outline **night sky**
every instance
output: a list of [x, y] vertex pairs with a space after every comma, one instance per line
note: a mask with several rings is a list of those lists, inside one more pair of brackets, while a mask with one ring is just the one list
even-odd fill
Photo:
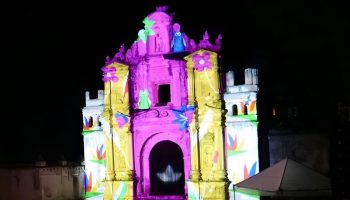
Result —
[[148, 1], [141, 3], [134, 1], [129, 1], [122, 4], [102, 3], [95, 2], [91, 4], [84, 1], [74, 4], [50, 4], [17, 2], [5, 4], [1, 9], [5, 23], [1, 24], [2, 40], [0, 92], [2, 119], [0, 146], [1, 163], [18, 163], [31, 162], [41, 153], [46, 160], [53, 161], [64, 155], [68, 160], [77, 161], [83, 153], [82, 120], [81, 110], [84, 106], [85, 91], [96, 91], [103, 88], [101, 68], [106, 56], [113, 56], [123, 42], [128, 47], [137, 37], [138, 30], [143, 28], [142, 20], [159, 5], [168, 4], [170, 12], [175, 12], [174, 21], [181, 23], [181, 30], [198, 42], [202, 37], [204, 31], [208, 29], [212, 43], [220, 32], [223, 36], [222, 65], [225, 70], [232, 69], [237, 71], [236, 76], [243, 76], [242, 69], [246, 67], [259, 67], [261, 86], [269, 105], [276, 103], [295, 104], [301, 107], [305, 117], [305, 123], [322, 124], [328, 127], [337, 101], [347, 102], [349, 98], [349, 69], [350, 65], [349, 46], [349, 25], [350, 13], [345, 5], [338, 2], [331, 3], [324, 1], [291, 1], [287, 3], [281, 0], [266, 4], [259, 1], [215, 1], [211, 4], [201, 3], [190, 5], [184, 1]]

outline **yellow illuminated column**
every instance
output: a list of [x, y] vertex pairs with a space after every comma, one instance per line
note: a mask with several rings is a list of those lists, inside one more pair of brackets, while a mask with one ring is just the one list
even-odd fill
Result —
[[190, 177], [190, 181], [197, 182], [201, 179], [201, 176], [199, 168], [199, 156], [198, 154], [199, 150], [198, 129], [198, 125], [197, 120], [198, 122], [197, 107], [196, 105], [197, 103], [194, 98], [194, 76], [193, 78], [194, 73], [193, 70], [194, 70], [192, 66], [191, 61], [187, 61], [187, 70], [188, 90], [188, 104], [190, 105], [194, 105], [195, 109], [195, 114], [194, 119], [191, 123], [189, 127], [191, 146], [191, 166]]
[[112, 99], [111, 93], [112, 89], [112, 85], [111, 81], [106, 81], [105, 83], [104, 96], [104, 105], [103, 118], [105, 122], [104, 131], [105, 138], [106, 144], [106, 172], [105, 181], [111, 181], [115, 180], [115, 173], [113, 163], [113, 155], [112, 146], [111, 144], [112, 142], [111, 137], [112, 139], [113, 130], [113, 126], [111, 123], [113, 118], [113, 113], [111, 105], [111, 97]]
[[132, 140], [130, 129], [129, 103], [128, 84], [128, 75], [129, 71], [126, 65], [114, 62], [106, 67], [109, 68], [115, 68], [115, 79], [105, 83], [105, 106], [104, 117], [108, 122], [108, 126], [105, 126], [105, 135], [107, 147], [107, 158], [105, 188], [104, 199], [132, 199], [133, 194], [132, 165], [132, 152], [131, 148]]
[[[199, 162], [199, 170], [202, 179], [199, 181], [198, 188], [192, 189], [193, 190], [198, 191], [198, 198], [203, 199], [228, 199], [228, 184], [227, 173], [225, 168], [224, 143], [224, 122], [223, 113], [224, 115], [223, 101], [219, 92], [219, 77], [217, 61], [217, 53], [201, 49], [193, 53], [186, 57], [188, 72], [192, 68], [194, 69], [193, 78], [193, 87], [194, 100], [196, 104], [196, 121], [198, 125], [196, 141], [191, 139], [191, 142], [199, 143], [199, 150], [198, 154]], [[197, 155], [193, 156], [193, 152], [192, 150], [191, 159]], [[195, 199], [193, 196], [191, 199]]]

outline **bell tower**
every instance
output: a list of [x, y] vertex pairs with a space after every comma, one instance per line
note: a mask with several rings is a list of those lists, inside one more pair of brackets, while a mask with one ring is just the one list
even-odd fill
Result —
[[195, 118], [191, 124], [190, 132], [191, 138], [191, 174], [188, 185], [189, 189], [188, 195], [189, 199], [197, 199], [201, 198], [216, 199], [228, 199], [228, 181], [225, 167], [224, 136], [224, 114], [225, 112], [223, 100], [220, 94], [219, 69], [217, 59], [217, 53], [206, 49], [200, 49], [185, 57], [188, 76], [188, 88], [189, 104], [194, 105], [195, 111]]

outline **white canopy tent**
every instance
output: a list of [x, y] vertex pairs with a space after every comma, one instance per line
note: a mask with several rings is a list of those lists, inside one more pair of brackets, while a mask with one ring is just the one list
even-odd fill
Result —
[[330, 179], [325, 176], [302, 164], [288, 158], [286, 158], [272, 166], [249, 178], [239, 183], [234, 186], [234, 190], [243, 193], [252, 194], [262, 196], [291, 197], [331, 197], [331, 188]]

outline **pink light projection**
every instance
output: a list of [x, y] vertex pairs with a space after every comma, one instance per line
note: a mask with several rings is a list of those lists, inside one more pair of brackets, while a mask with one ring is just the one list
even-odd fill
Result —
[[[102, 69], [105, 92], [95, 101], [87, 99], [88, 106], [84, 111], [84, 147], [87, 160], [86, 169], [86, 183], [89, 196], [95, 199], [200, 199], [228, 199], [228, 179], [237, 182], [255, 174], [258, 169], [257, 154], [257, 143], [256, 90], [252, 91], [249, 97], [247, 93], [236, 95], [239, 90], [233, 87], [227, 89], [233, 93], [225, 95], [221, 94], [222, 89], [219, 72], [219, 52], [221, 48], [221, 34], [217, 38], [214, 45], [209, 40], [209, 35], [206, 31], [198, 44], [183, 32], [179, 23], [173, 23], [172, 16], [167, 13], [167, 7], [161, 6], [143, 20], [144, 27], [138, 32], [136, 40], [126, 52], [123, 44], [111, 60], [108, 56]], [[228, 111], [233, 116], [225, 116], [223, 95], [230, 103], [226, 106], [236, 110]], [[249, 90], [256, 86], [248, 85]]]
[[116, 68], [114, 67], [106, 68], [108, 67], [104, 67], [102, 68], [103, 74], [103, 81], [106, 82], [113, 81], [111, 82], [116, 82], [118, 81], [118, 77], [116, 75]]

